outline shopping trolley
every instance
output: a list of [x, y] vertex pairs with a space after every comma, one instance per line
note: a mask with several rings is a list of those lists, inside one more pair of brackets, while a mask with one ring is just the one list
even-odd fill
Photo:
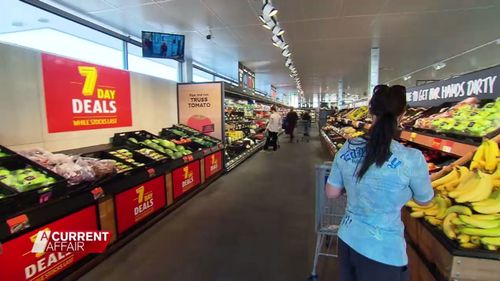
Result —
[[307, 120], [299, 120], [298, 119], [296, 128], [297, 130], [297, 136], [296, 141], [299, 142], [309, 142], [310, 137], [311, 121]]
[[316, 166], [316, 181], [315, 224], [317, 236], [316, 246], [312, 271], [309, 280], [317, 280], [316, 268], [317, 266], [319, 256], [338, 257], [338, 238], [337, 236], [340, 223], [345, 213], [347, 198], [345, 194], [335, 199], [331, 199], [327, 198], [324, 190], [326, 182], [330, 172], [331, 166], [331, 162], [325, 162], [322, 164]]

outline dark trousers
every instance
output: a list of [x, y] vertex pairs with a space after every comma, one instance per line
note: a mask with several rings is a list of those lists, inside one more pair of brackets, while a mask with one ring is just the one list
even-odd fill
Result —
[[408, 267], [406, 266], [401, 267], [384, 264], [368, 258], [356, 252], [339, 238], [338, 240], [339, 260], [340, 281], [410, 281]]
[[277, 149], [277, 143], [278, 133], [276, 132], [270, 132], [269, 130], [268, 134], [265, 145], [264, 144], [264, 149], [267, 150], [270, 145], [273, 146], [273, 150], [276, 151]]

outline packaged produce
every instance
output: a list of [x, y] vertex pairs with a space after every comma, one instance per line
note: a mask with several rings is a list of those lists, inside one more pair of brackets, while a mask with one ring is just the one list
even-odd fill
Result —
[[84, 182], [90, 182], [106, 175], [111, 174], [114, 172], [116, 161], [105, 159], [98, 159], [73, 155], [73, 156], [60, 153], [55, 154], [39, 148], [21, 151], [18, 153], [33, 161], [58, 174], [67, 179], [70, 185], [75, 185]]

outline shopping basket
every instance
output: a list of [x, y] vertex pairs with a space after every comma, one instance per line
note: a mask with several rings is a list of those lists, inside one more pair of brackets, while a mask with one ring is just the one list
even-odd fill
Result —
[[326, 182], [330, 172], [331, 166], [331, 162], [325, 162], [322, 164], [316, 166], [316, 182], [315, 187], [316, 191], [315, 210], [315, 225], [317, 236], [316, 246], [311, 275], [309, 279], [312, 280], [317, 280], [316, 268], [317, 266], [319, 256], [337, 257], [338, 250], [337, 245], [338, 239], [337, 235], [340, 223], [345, 213], [347, 198], [345, 194], [335, 199], [331, 199], [327, 198], [324, 190]]

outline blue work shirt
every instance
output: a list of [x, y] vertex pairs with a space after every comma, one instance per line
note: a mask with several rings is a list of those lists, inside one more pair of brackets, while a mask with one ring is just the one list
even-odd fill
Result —
[[432, 199], [434, 195], [429, 176], [427, 163], [419, 150], [405, 147], [398, 142], [392, 141], [390, 148], [391, 156], [380, 168], [373, 164], [359, 182], [356, 175], [364, 157], [366, 140], [357, 138], [347, 142], [338, 152], [333, 162], [331, 172], [327, 181], [332, 186], [346, 189], [347, 197], [346, 213], [342, 220], [339, 231], [338, 236], [355, 251], [364, 256], [381, 263], [396, 266], [406, 266], [408, 261], [404, 236], [404, 226], [401, 220], [401, 208], [412, 198], [421, 202], [426, 202]]

